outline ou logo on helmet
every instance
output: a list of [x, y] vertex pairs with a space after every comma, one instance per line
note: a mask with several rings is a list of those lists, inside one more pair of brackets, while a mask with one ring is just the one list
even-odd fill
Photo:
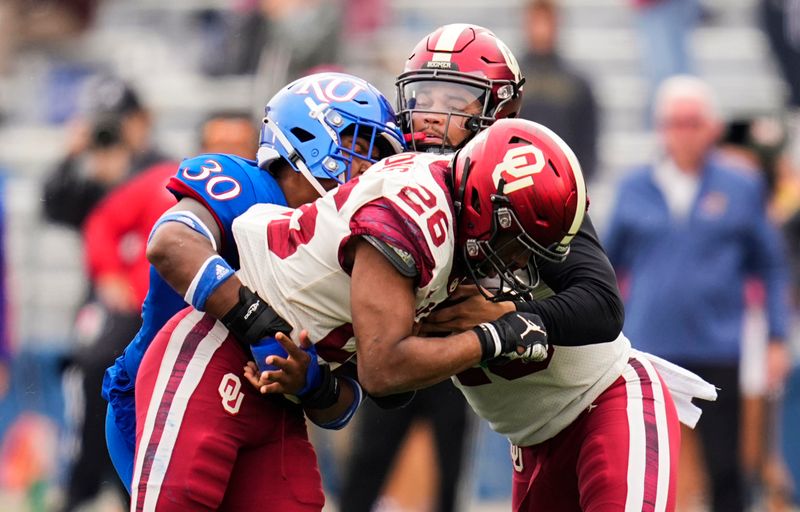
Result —
[[339, 102], [350, 102], [361, 92], [367, 90], [364, 85], [353, 81], [343, 77], [334, 77], [332, 78], [311, 78], [302, 83], [299, 88], [295, 91], [298, 94], [308, 95], [313, 93], [317, 100], [324, 103]]
[[[534, 185], [533, 175], [542, 171], [545, 165], [546, 160], [541, 149], [532, 145], [526, 145], [512, 148], [507, 151], [502, 161], [496, 165], [492, 175], [495, 186], [498, 186], [501, 178], [504, 178], [506, 182], [503, 192], [507, 194]], [[508, 176], [515, 179], [509, 180]], [[502, 176], [505, 171], [506, 176]]]

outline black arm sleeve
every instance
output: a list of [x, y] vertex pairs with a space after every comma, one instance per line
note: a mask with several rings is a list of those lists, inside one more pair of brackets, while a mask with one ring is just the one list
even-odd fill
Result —
[[576, 346], [613, 341], [621, 333], [624, 316], [624, 309], [613, 269], [600, 243], [593, 225], [588, 215], [572, 243], [569, 255], [563, 263], [539, 263], [541, 278], [556, 294], [541, 301], [520, 301], [515, 303], [518, 310], [539, 314], [546, 327], [550, 344], [566, 346]]
[[87, 179], [80, 176], [77, 161], [73, 156], [60, 163], [57, 169], [46, 181], [44, 185], [44, 213], [47, 220], [74, 228], [79, 229], [89, 213], [105, 194], [106, 188], [98, 183]]

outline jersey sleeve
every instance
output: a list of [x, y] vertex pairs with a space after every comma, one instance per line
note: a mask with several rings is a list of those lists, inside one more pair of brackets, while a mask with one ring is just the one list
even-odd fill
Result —
[[565, 261], [560, 263], [540, 262], [539, 269], [542, 279], [555, 294], [542, 300], [521, 301], [516, 303], [517, 310], [539, 314], [547, 329], [549, 341], [556, 345], [578, 346], [612, 341], [620, 335], [624, 318], [624, 308], [614, 271], [599, 241], [593, 225], [588, 215], [571, 245], [570, 252]]
[[240, 161], [227, 155], [217, 154], [205, 154], [183, 161], [176, 175], [171, 178], [167, 187], [178, 199], [188, 197], [196, 200], [203, 204], [213, 216], [222, 234], [222, 250], [234, 245], [231, 228], [233, 220], [256, 202], [267, 202], [258, 198], [257, 184], [253, 182], [254, 177]]
[[421, 286], [425, 285], [431, 278], [436, 263], [422, 227], [419, 222], [408, 215], [392, 201], [384, 197], [376, 199], [360, 208], [350, 220], [352, 236], [368, 236], [394, 249], [398, 256], [405, 257], [404, 263], [414, 265]]

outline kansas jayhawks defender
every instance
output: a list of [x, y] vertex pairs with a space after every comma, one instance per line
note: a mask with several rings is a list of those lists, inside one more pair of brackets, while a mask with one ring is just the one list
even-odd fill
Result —
[[[229, 324], [255, 304], [264, 305], [254, 295], [243, 292], [240, 305], [240, 287], [232, 269], [238, 267], [238, 254], [231, 232], [232, 220], [255, 203], [271, 203], [297, 207], [361, 171], [377, 159], [400, 151], [403, 145], [389, 101], [370, 84], [354, 76], [337, 73], [321, 73], [302, 78], [277, 93], [267, 105], [257, 158], [253, 160], [222, 154], [207, 154], [184, 160], [168, 186], [179, 201], [154, 227], [147, 253], [154, 265], [151, 270], [150, 289], [143, 307], [143, 326], [135, 338], [106, 374], [103, 385], [103, 395], [108, 401], [107, 438], [112, 459], [126, 486], [131, 483], [135, 440], [134, 387], [142, 356], [157, 332], [175, 313], [189, 304], [222, 317], [230, 311]], [[262, 315], [262, 322], [236, 333], [245, 343], [258, 340], [269, 326]]]

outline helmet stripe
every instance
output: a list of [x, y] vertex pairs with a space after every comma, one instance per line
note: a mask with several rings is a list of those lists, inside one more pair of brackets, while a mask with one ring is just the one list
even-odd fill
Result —
[[454, 49], [459, 37], [465, 30], [472, 25], [466, 24], [451, 24], [443, 27], [442, 31], [436, 43], [432, 60], [435, 61], [450, 61]]
[[581, 226], [585, 215], [587, 198], [586, 187], [580, 164], [572, 149], [566, 144], [560, 136], [545, 126], [537, 123], [539, 128], [547, 134], [550, 138], [556, 142], [567, 158], [573, 171], [572, 173], [576, 181], [577, 195], [577, 203], [575, 216], [566, 236], [561, 240], [560, 244], [564, 245], [568, 245], [577, 233]]

